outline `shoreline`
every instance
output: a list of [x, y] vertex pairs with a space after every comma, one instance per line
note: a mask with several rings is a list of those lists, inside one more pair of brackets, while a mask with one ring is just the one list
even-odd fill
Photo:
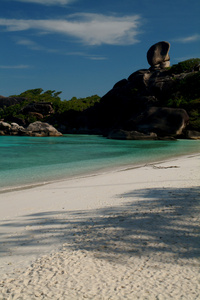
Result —
[[31, 189], [24, 189], [0, 194], [1, 199], [0, 226], [1, 230], [0, 241], [1, 245], [0, 272], [2, 279], [0, 283], [0, 299], [12, 299], [12, 295], [18, 299], [52, 299], [56, 296], [62, 299], [173, 299], [198, 299], [200, 295], [200, 259], [200, 190], [199, 186], [200, 178], [200, 153], [194, 153], [144, 165], [107, 171], [103, 173], [64, 180], [35, 187]]
[[153, 165], [154, 164], [163, 163], [181, 158], [185, 158], [193, 156], [199, 156], [200, 154], [199, 152], [193, 152], [195, 153], [190, 153], [182, 155], [175, 155], [169, 158], [164, 159], [160, 160], [157, 160], [145, 163], [136, 164], [136, 163], [131, 165], [129, 164], [125, 164], [120, 166], [114, 167], [115, 166], [101, 169], [103, 170], [90, 171], [86, 171], [85, 173], [78, 175], [67, 176], [67, 177], [60, 179], [56, 179], [42, 182], [38, 182], [27, 184], [16, 186], [1, 188], [0, 189], [0, 195], [5, 193], [16, 192], [21, 190], [25, 190], [35, 188], [46, 185], [63, 182], [72, 180], [97, 176], [107, 174], [111, 172], [123, 172], [123, 171], [135, 169]]
[[[93, 140], [82, 137], [81, 142], [86, 145], [89, 152], [94, 159], [90, 159], [87, 155], [83, 153], [83, 157], [79, 157], [81, 151], [77, 151], [79, 159], [76, 163], [76, 157], [72, 155], [72, 160], [71, 162], [61, 152], [61, 149], [55, 144], [51, 152], [56, 154], [50, 157], [52, 163], [49, 163], [44, 159], [45, 164], [41, 163], [41, 159], [44, 155], [44, 149], [38, 152], [39, 158], [39, 164], [33, 164], [34, 160], [34, 155], [29, 151], [30, 145], [25, 143], [28, 152], [31, 157], [30, 164], [29, 161], [28, 156], [22, 157], [23, 148], [22, 150], [18, 144], [13, 157], [19, 152], [19, 163], [11, 159], [8, 163], [7, 159], [3, 164], [0, 176], [1, 180], [0, 185], [0, 193], [8, 192], [12, 190], [16, 190], [30, 187], [42, 184], [46, 184], [83, 176], [110, 171], [131, 166], [142, 165], [160, 160], [164, 160], [186, 155], [200, 151], [200, 145], [199, 141], [179, 140], [171, 142], [161, 141], [156, 141], [149, 143], [149, 141], [133, 141], [129, 141], [124, 145], [119, 141], [111, 142], [100, 137]], [[71, 148], [70, 143], [75, 143], [75, 150], [79, 149], [77, 147], [79, 139], [74, 138], [66, 140], [62, 149], [68, 152]], [[97, 147], [91, 151], [89, 151], [94, 142], [94, 141], [101, 146], [99, 151]], [[8, 157], [7, 156], [6, 152], [2, 150], [2, 156]], [[35, 144], [33, 142], [33, 149], [37, 149]], [[44, 147], [48, 149], [48, 143], [46, 143]], [[103, 157], [100, 155], [103, 148]], [[3, 147], [1, 148], [5, 150], [7, 148]], [[106, 153], [108, 153], [108, 157], [106, 157]], [[159, 152], [159, 147], [161, 148]]]

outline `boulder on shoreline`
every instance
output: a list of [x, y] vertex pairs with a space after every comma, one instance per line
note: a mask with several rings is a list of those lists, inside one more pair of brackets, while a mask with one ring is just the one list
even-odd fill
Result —
[[62, 134], [58, 131], [51, 125], [47, 123], [44, 123], [39, 121], [29, 124], [30, 125], [26, 128], [17, 124], [18, 123], [12, 123], [10, 124], [6, 122], [0, 121], [0, 135], [14, 135], [25, 136], [44, 137], [50, 136], [55, 137], [62, 136]]
[[182, 134], [182, 133], [189, 121], [189, 117], [187, 113], [184, 109], [179, 109], [164, 107], [149, 107], [143, 114], [139, 116], [138, 120], [139, 121], [135, 120], [135, 125], [139, 131], [145, 132], [154, 132], [160, 136], [177, 136]]
[[135, 131], [128, 131], [120, 129], [119, 130], [115, 129], [117, 130], [113, 130], [108, 134], [107, 138], [109, 139], [126, 140], [156, 140], [158, 139], [157, 134], [152, 132], [149, 134], [145, 134], [141, 132]]
[[186, 138], [196, 140], [200, 140], [200, 132], [196, 131], [187, 130], [186, 133]]
[[28, 126], [26, 130], [27, 130], [29, 136], [41, 137], [50, 136], [55, 137], [62, 136], [62, 134], [56, 129], [51, 125], [47, 123], [44, 123], [40, 121], [35, 121], [37, 122], [32, 123]]

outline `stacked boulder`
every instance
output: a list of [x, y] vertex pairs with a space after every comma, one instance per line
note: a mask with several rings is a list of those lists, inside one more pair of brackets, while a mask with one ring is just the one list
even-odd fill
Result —
[[141, 69], [131, 74], [127, 79], [123, 79], [116, 83], [108, 93], [102, 97], [100, 103], [88, 112], [88, 119], [92, 121], [91, 127], [101, 128], [104, 135], [110, 138], [129, 139], [170, 139], [180, 137], [186, 137], [185, 129], [189, 121], [189, 117], [185, 109], [165, 107], [165, 104], [170, 97], [174, 88], [178, 81], [183, 79], [188, 73], [176, 74], [171, 74], [168, 68], [170, 64], [169, 50], [171, 45], [168, 42], [162, 41], [150, 47], [147, 53], [147, 60], [150, 65], [150, 69]]
[[147, 60], [152, 69], [161, 69], [166, 68], [170, 66], [170, 57], [169, 55], [170, 43], [163, 41], [161, 42], [159, 42], [150, 47], [150, 48], [147, 53]]

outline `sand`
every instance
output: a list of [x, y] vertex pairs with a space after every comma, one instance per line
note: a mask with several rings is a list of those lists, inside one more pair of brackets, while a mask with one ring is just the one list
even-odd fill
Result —
[[0, 194], [0, 299], [138, 299], [200, 299], [200, 155], [196, 154], [143, 166], [110, 171], [105, 173], [92, 175], [39, 186], [34, 188], [15, 191]]

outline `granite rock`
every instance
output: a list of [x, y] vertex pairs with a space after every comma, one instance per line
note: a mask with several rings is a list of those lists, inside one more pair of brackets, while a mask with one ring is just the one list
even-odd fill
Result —
[[26, 130], [27, 130], [28, 135], [33, 136], [43, 137], [46, 136], [62, 136], [62, 134], [58, 131], [51, 125], [47, 123], [39, 122], [41, 121], [36, 121], [36, 122], [29, 124], [29, 125]]
[[164, 68], [169, 67], [170, 63], [169, 64], [170, 59], [169, 54], [170, 45], [169, 43], [165, 41], [162, 41], [155, 44], [150, 47], [147, 53], [147, 60], [151, 67], [156, 68]]

